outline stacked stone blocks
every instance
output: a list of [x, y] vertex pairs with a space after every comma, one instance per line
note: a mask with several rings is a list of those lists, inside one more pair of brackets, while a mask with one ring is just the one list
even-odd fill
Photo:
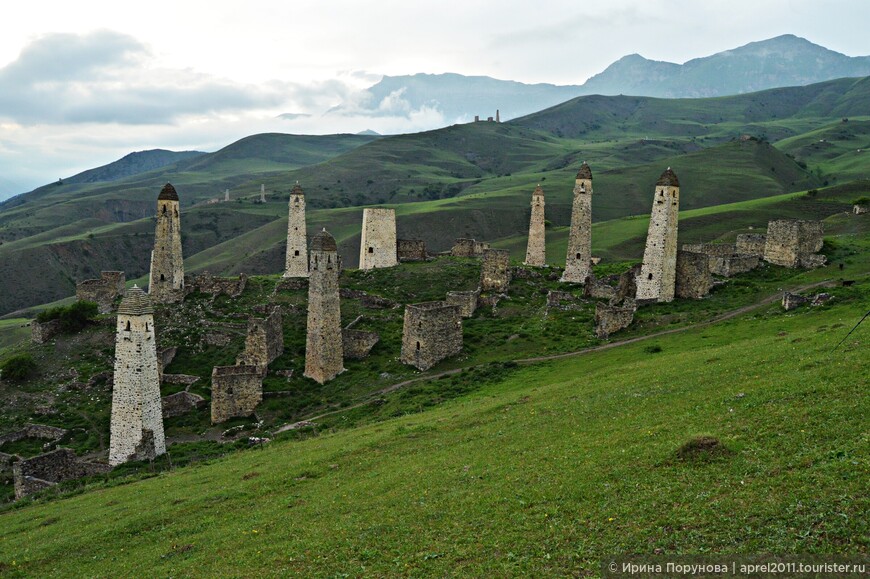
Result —
[[818, 221], [790, 220], [775, 220], [769, 221], [764, 253], [764, 260], [774, 264], [792, 268], [811, 268], [820, 266], [825, 263], [825, 256], [816, 254], [823, 247], [823, 224]]
[[397, 244], [395, 210], [383, 208], [366, 208], [363, 213], [362, 232], [360, 251], [359, 269], [364, 270], [397, 266]]
[[584, 162], [575, 178], [571, 220], [565, 269], [561, 278], [561, 282], [580, 283], [585, 283], [587, 278], [592, 274], [591, 237], [592, 209], [592, 173], [588, 165]]
[[308, 276], [307, 236], [305, 198], [304, 191], [297, 182], [291, 191], [289, 202], [289, 211], [286, 249], [284, 278], [303, 278]]
[[125, 289], [125, 277], [124, 272], [114, 271], [101, 271], [100, 278], [87, 280], [77, 283], [76, 288], [76, 299], [80, 301], [88, 301], [97, 303], [100, 314], [106, 314], [114, 311], [114, 306], [117, 299], [123, 296]]
[[679, 181], [674, 172], [669, 167], [657, 180], [641, 271], [637, 281], [637, 301], [642, 302], [670, 302], [674, 299], [676, 268], [678, 215], [679, 207]]
[[530, 266], [541, 267], [546, 264], [545, 221], [545, 198], [543, 190], [539, 184], [533, 192], [531, 203], [531, 212], [525, 264]]
[[422, 371], [428, 370], [438, 362], [461, 351], [463, 342], [460, 308], [442, 301], [436, 301], [407, 305], [405, 310], [401, 359], [403, 363], [411, 365]]
[[488, 249], [483, 252], [480, 287], [481, 292], [488, 292], [493, 291], [502, 293], [507, 292], [511, 281], [510, 256], [508, 250]]

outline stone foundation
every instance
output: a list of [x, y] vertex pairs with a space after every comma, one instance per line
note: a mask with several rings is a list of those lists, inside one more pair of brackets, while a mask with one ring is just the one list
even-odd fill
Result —
[[411, 365], [423, 371], [427, 370], [441, 360], [460, 352], [463, 344], [462, 325], [459, 306], [452, 305], [441, 301], [407, 305], [405, 311], [401, 359], [403, 363]]
[[823, 247], [823, 227], [821, 222], [817, 221], [789, 220], [775, 220], [769, 222], [764, 254], [764, 260], [774, 264], [792, 268], [808, 268], [817, 267], [825, 263], [825, 256], [815, 255]]
[[399, 262], [414, 261], [425, 261], [428, 257], [425, 242], [422, 240], [417, 240], [397, 239], [397, 258]]
[[585, 281], [584, 292], [584, 296], [588, 298], [599, 299], [605, 299], [610, 300], [615, 298], [618, 290], [605, 281], [597, 279], [594, 274], [590, 274]]
[[760, 266], [760, 258], [752, 255], [736, 255], [728, 257], [708, 257], [708, 267], [711, 273], [719, 276], [728, 277], [754, 270]]
[[743, 256], [754, 256], [759, 258], [763, 258], [766, 241], [766, 235], [760, 234], [741, 234], [737, 236], [735, 246], [737, 254]]

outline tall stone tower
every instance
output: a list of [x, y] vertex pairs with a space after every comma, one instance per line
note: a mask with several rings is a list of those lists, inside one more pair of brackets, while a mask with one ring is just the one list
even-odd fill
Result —
[[260, 203], [266, 203], [265, 190], [265, 185], [261, 183], [260, 196]]
[[363, 214], [359, 267], [360, 270], [397, 266], [397, 244], [395, 210], [383, 208], [365, 208]]
[[109, 463], [114, 466], [132, 460], [142, 460], [151, 459], [166, 452], [164, 435], [160, 383], [154, 327], [152, 299], [142, 290], [136, 285], [127, 292], [118, 309], [111, 419]]
[[526, 256], [524, 264], [539, 267], [546, 265], [545, 222], [545, 203], [544, 192], [539, 183], [533, 193], [531, 203], [531, 214]]
[[322, 384], [332, 379], [343, 371], [343, 350], [338, 279], [340, 271], [340, 261], [335, 240], [325, 229], [312, 239], [309, 263], [309, 283], [305, 375]]
[[679, 198], [679, 180], [669, 166], [657, 181], [642, 266], [637, 281], [637, 301], [649, 301], [670, 302], [674, 299], [677, 252], [677, 241]]
[[565, 269], [560, 281], [572, 283], [584, 283], [591, 274], [591, 258], [592, 188], [592, 171], [584, 160], [575, 178], [575, 186], [573, 190], [573, 204]]
[[159, 193], [157, 207], [157, 221], [154, 245], [151, 258], [149, 293], [157, 303], [169, 303], [179, 301], [183, 298], [184, 288], [184, 272], [180, 231], [179, 198], [175, 189], [171, 184], [167, 183]]
[[288, 228], [284, 278], [308, 277], [308, 264], [305, 207], [305, 198], [303, 190], [297, 181], [290, 194]]

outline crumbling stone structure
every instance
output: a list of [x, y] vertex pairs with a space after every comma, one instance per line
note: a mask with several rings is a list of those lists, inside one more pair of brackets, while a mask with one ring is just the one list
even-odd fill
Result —
[[427, 370], [441, 360], [460, 352], [463, 344], [461, 315], [459, 306], [451, 305], [442, 301], [436, 301], [407, 305], [405, 310], [401, 359], [403, 363], [414, 366], [422, 371]]
[[549, 290], [546, 299], [547, 308], [548, 310], [552, 308], [565, 309], [563, 305], [567, 302], [575, 302], [575, 297], [571, 292], [555, 290]]
[[740, 234], [736, 236], [735, 251], [738, 255], [745, 256], [752, 256], [762, 258], [764, 254], [764, 250], [766, 242], [766, 235], [760, 234]]
[[164, 419], [170, 418], [188, 413], [205, 406], [205, 399], [197, 394], [184, 391], [166, 396], [162, 398], [162, 409]]
[[478, 300], [481, 290], [477, 289], [472, 291], [451, 291], [446, 294], [446, 302], [451, 305], [455, 305], [459, 307], [460, 314], [462, 318], [471, 318], [477, 307]]
[[678, 251], [676, 260], [675, 293], [677, 298], [700, 299], [707, 295], [713, 286], [713, 281], [708, 262], [708, 255], [686, 251]]
[[576, 175], [573, 196], [572, 212], [565, 269], [560, 281], [572, 283], [585, 283], [592, 272], [591, 255], [592, 193], [592, 173], [588, 165], [584, 162]]
[[870, 204], [853, 204], [853, 214], [858, 215], [864, 214], [870, 212]]
[[539, 183], [532, 194], [531, 207], [531, 213], [525, 265], [540, 267], [546, 265], [545, 221], [545, 198], [543, 190]]
[[457, 238], [455, 241], [450, 253], [454, 257], [478, 257], [482, 256], [485, 250], [490, 249], [490, 244], [485, 242], [477, 241], [473, 239], [465, 238]]
[[29, 438], [35, 438], [54, 442], [59, 440], [67, 434], [68, 430], [62, 428], [38, 424], [28, 423], [21, 428], [0, 436], [0, 445]]
[[823, 224], [819, 221], [789, 220], [773, 220], [769, 221], [764, 253], [764, 260], [774, 264], [792, 268], [809, 268], [818, 267], [824, 264], [826, 260], [825, 256], [816, 254], [823, 247]]
[[397, 239], [397, 258], [399, 262], [414, 261], [425, 261], [428, 257], [426, 246], [424, 240], [415, 239], [411, 240], [405, 239]]
[[235, 365], [237, 366], [214, 367], [212, 374], [211, 399], [211, 422], [215, 424], [223, 422], [233, 417], [245, 417], [252, 414], [263, 399], [261, 367], [251, 365]]
[[237, 278], [219, 277], [211, 275], [209, 272], [205, 271], [203, 273], [194, 277], [187, 276], [185, 280], [185, 286], [187, 294], [196, 291], [215, 296], [226, 295], [232, 298], [238, 298], [243, 292], [247, 283], [247, 275], [243, 273]]
[[293, 278], [308, 277], [307, 235], [304, 192], [297, 181], [291, 192], [289, 202], [289, 214], [288, 223], [284, 278]]
[[18, 461], [13, 464], [13, 475], [15, 498], [19, 499], [65, 481], [108, 472], [112, 468], [107, 465], [82, 461], [77, 458], [73, 450], [66, 448], [62, 448], [31, 458]]
[[99, 312], [103, 314], [111, 313], [114, 309], [115, 301], [123, 295], [125, 290], [125, 276], [124, 272], [114, 271], [102, 271], [99, 279], [85, 280], [76, 284], [76, 299], [80, 301], [88, 301], [97, 303]]
[[160, 393], [160, 378], [155, 340], [152, 298], [135, 286], [129, 290], [118, 308], [114, 371], [109, 462], [113, 466], [132, 460], [151, 459], [166, 452], [162, 416], [162, 407]]
[[639, 263], [620, 275], [615, 296], [611, 301], [612, 305], [629, 301], [635, 302], [637, 291], [637, 279], [643, 266]]
[[249, 318], [244, 353], [240, 356], [238, 363], [244, 365], [251, 365], [260, 367], [263, 372], [269, 364], [282, 354], [284, 349], [282, 316], [280, 307], [275, 307], [265, 319], [257, 318]]
[[660, 177], [656, 184], [642, 267], [637, 280], [637, 301], [642, 302], [670, 302], [674, 299], [676, 269], [677, 237], [680, 185], [676, 175], [669, 166]]
[[61, 330], [61, 321], [56, 319], [41, 323], [35, 319], [31, 321], [31, 342], [35, 344], [45, 344], [55, 337]]
[[708, 256], [708, 267], [711, 273], [719, 276], [728, 277], [754, 270], [760, 266], [760, 260], [757, 256], [749, 255], [734, 255], [727, 257], [722, 257]]
[[380, 337], [377, 333], [360, 330], [345, 328], [342, 332], [343, 354], [345, 359], [365, 359], [370, 353], [372, 349], [379, 341]]
[[601, 302], [596, 303], [595, 320], [595, 328], [596, 336], [600, 339], [605, 339], [614, 333], [629, 326], [633, 320], [633, 316], [636, 310], [635, 305], [618, 306], [607, 305]]
[[184, 271], [180, 227], [179, 198], [175, 188], [168, 182], [163, 188], [158, 196], [157, 211], [157, 222], [155, 234], [154, 248], [152, 252], [149, 285], [149, 293], [157, 303], [172, 303], [182, 300], [184, 295]]
[[503, 293], [508, 291], [509, 285], [511, 280], [510, 257], [509, 251], [505, 250], [491, 249], [486, 249], [483, 254], [480, 288], [482, 292], [494, 291]]
[[590, 273], [587, 277], [584, 289], [584, 297], [596, 299], [605, 299], [609, 300], [614, 299], [617, 293], [617, 288], [609, 283], [610, 278], [598, 279], [594, 274]]
[[794, 294], [789, 292], [784, 292], [782, 299], [782, 307], [787, 311], [791, 311], [808, 302], [809, 302], [809, 299], [805, 297], [798, 294]]
[[[325, 229], [312, 239], [309, 263], [309, 283], [305, 375], [322, 384], [334, 378], [343, 371], [343, 347], [340, 314], [340, 301], [338, 279], [341, 265], [335, 240]], [[395, 248], [392, 255], [395, 259]]]
[[682, 244], [682, 250], [688, 252], [702, 254], [712, 257], [729, 257], [736, 254], [737, 252], [736, 244], [716, 243], [700, 243], [696, 244]]
[[397, 265], [397, 244], [395, 210], [384, 208], [366, 208], [363, 213], [362, 230], [359, 265], [359, 270], [367, 270], [377, 268], [391, 267]]

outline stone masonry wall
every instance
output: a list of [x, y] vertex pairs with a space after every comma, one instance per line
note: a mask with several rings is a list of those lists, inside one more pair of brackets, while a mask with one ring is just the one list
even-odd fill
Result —
[[596, 336], [600, 339], [605, 339], [614, 333], [629, 326], [633, 320], [633, 316], [635, 312], [636, 307], [620, 307], [607, 305], [601, 302], [596, 303], [595, 320], [595, 328]]
[[465, 238], [457, 238], [455, 241], [450, 253], [455, 257], [478, 257], [482, 256], [484, 251], [490, 248], [490, 244], [485, 242], [477, 241], [473, 239]]
[[573, 199], [571, 219], [565, 269], [561, 279], [562, 282], [577, 283], [585, 283], [586, 279], [592, 273], [591, 258], [592, 191], [592, 178], [576, 178], [573, 193]]
[[324, 231], [312, 240], [309, 264], [309, 285], [305, 363], [304, 376], [311, 378], [321, 384], [325, 383], [344, 371], [343, 362], [344, 351], [342, 338], [339, 285], [338, 279], [341, 266], [334, 239]]
[[184, 287], [184, 273], [180, 226], [179, 202], [175, 200], [158, 199], [157, 222], [155, 234], [154, 248], [152, 252], [149, 283], [149, 292], [158, 303], [173, 303], [183, 299]]
[[258, 366], [263, 370], [273, 361], [284, 352], [282, 313], [279, 307], [275, 307], [271, 313], [264, 319], [254, 318], [249, 319], [244, 353], [239, 357], [238, 364]]
[[48, 342], [60, 332], [61, 326], [60, 320], [51, 320], [42, 324], [35, 319], [31, 321], [31, 342], [35, 344], [43, 344]]
[[162, 397], [162, 408], [164, 419], [182, 415], [192, 411], [205, 405], [205, 399], [197, 394], [184, 391]]
[[262, 380], [259, 366], [238, 365], [236, 366], [214, 367], [212, 372], [211, 401], [211, 422], [215, 424], [223, 422], [232, 417], [245, 417], [251, 415], [262, 400]]
[[429, 369], [439, 361], [460, 352], [463, 344], [460, 308], [440, 301], [407, 305], [405, 310], [401, 359], [403, 363], [414, 366], [422, 371]]
[[462, 318], [470, 318], [475, 313], [480, 292], [478, 289], [471, 291], [452, 291], [447, 293], [446, 298], [446, 302], [451, 305], [455, 305], [459, 307], [460, 314]]
[[701, 243], [697, 244], [682, 244], [682, 251], [708, 255], [706, 256], [729, 257], [737, 253], [736, 246], [735, 244], [716, 243]]
[[823, 246], [823, 227], [821, 222], [815, 221], [789, 220], [774, 220], [769, 222], [764, 254], [764, 260], [774, 264], [792, 268], [803, 267], [815, 267], [824, 263], [824, 257], [816, 254]]
[[755, 269], [760, 265], [760, 261], [759, 257], [752, 255], [735, 255], [727, 257], [714, 257], [712, 256], [708, 258], [708, 266], [712, 274], [727, 277], [731, 277], [738, 274], [747, 272]]
[[13, 442], [28, 438], [35, 438], [52, 441], [57, 441], [64, 437], [68, 432], [66, 429], [45, 425], [29, 423], [17, 430], [8, 433], [0, 437], [0, 445], [9, 442]]
[[648, 231], [641, 272], [637, 280], [637, 301], [651, 301], [668, 302], [673, 300], [675, 288], [679, 196], [679, 186], [656, 185], [654, 199]]
[[739, 234], [736, 238], [736, 254], [743, 255], [754, 256], [760, 258], [764, 256], [764, 249], [766, 242], [766, 235], [760, 234]]
[[511, 280], [510, 255], [507, 250], [488, 249], [484, 251], [482, 264], [480, 288], [482, 292], [494, 291], [503, 293], [508, 291], [509, 285]]
[[546, 265], [545, 219], [545, 196], [542, 188], [538, 185], [533, 193], [531, 203], [531, 212], [525, 264], [530, 266], [541, 267]]
[[412, 261], [425, 261], [428, 256], [424, 240], [415, 239], [411, 240], [405, 239], [397, 239], [397, 258], [399, 262]]
[[360, 251], [359, 270], [366, 270], [376, 268], [391, 267], [397, 265], [397, 244], [395, 210], [383, 208], [366, 208], [363, 213], [362, 232]]
[[19, 461], [13, 464], [13, 476], [15, 491], [15, 498], [18, 499], [63, 481], [108, 472], [111, 468], [106, 464], [89, 463], [78, 459], [72, 449], [62, 448], [32, 458]]
[[291, 191], [288, 208], [287, 246], [285, 256], [285, 270], [283, 274], [283, 278], [303, 278], [308, 276], [308, 258], [305, 197], [302, 189], [297, 183]]
[[114, 309], [115, 301], [123, 295], [125, 290], [125, 276], [124, 272], [114, 271], [102, 271], [99, 279], [95, 279], [85, 280], [76, 284], [76, 299], [80, 301], [88, 301], [97, 303], [100, 313], [104, 314], [111, 313]]
[[247, 277], [244, 273], [240, 274], [238, 278], [218, 277], [212, 275], [206, 271], [199, 275], [192, 277], [188, 276], [186, 279], [186, 292], [197, 291], [215, 296], [224, 295], [234, 298], [239, 297], [245, 289], [247, 282]]
[[364, 359], [368, 356], [372, 348], [376, 345], [380, 338], [378, 333], [346, 328], [342, 330], [342, 340], [345, 359]]
[[708, 294], [713, 285], [713, 281], [709, 267], [709, 258], [705, 254], [686, 251], [678, 251], [676, 262], [675, 295], [680, 298], [700, 299]]

